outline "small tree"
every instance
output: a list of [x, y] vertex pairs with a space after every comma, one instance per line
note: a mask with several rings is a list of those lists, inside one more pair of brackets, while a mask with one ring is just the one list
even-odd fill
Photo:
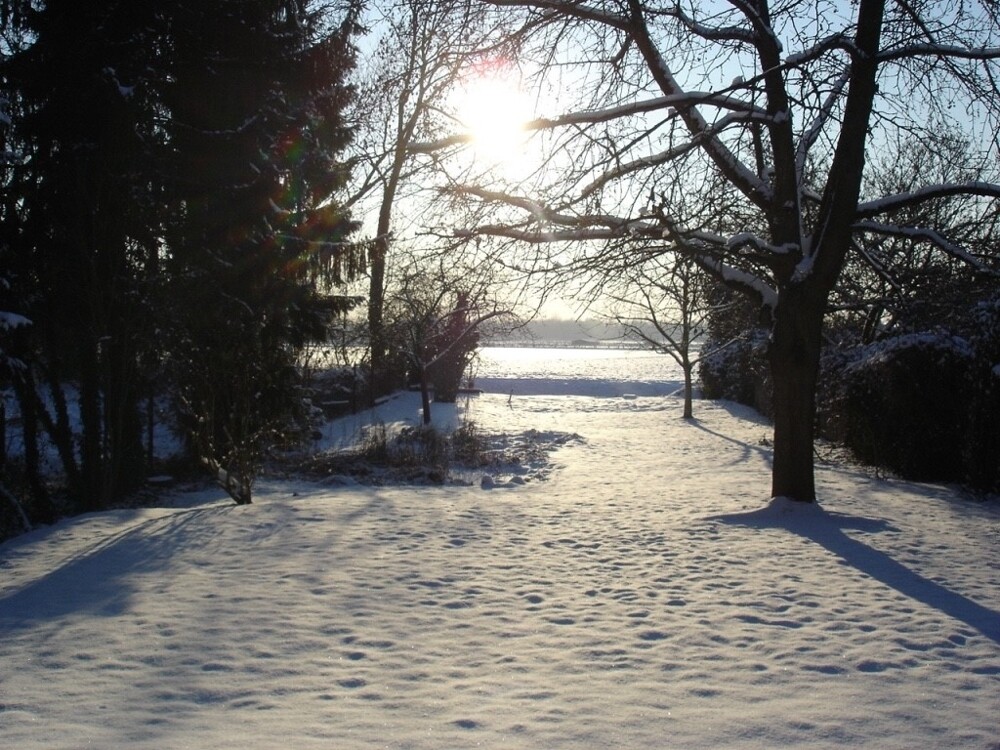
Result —
[[[390, 299], [389, 309], [393, 344], [407, 360], [420, 389], [422, 404], [422, 421], [426, 425], [431, 423], [431, 386], [435, 385], [435, 401], [454, 402], [463, 375], [478, 344], [478, 328], [489, 320], [514, 318], [512, 312], [496, 302], [490, 302], [485, 288], [473, 289], [463, 286], [463, 282], [451, 280], [442, 270], [437, 276], [419, 271], [408, 274], [401, 279]], [[444, 390], [437, 393], [438, 384]]]
[[455, 296], [454, 305], [442, 322], [441, 330], [428, 344], [435, 352], [429, 367], [430, 379], [434, 389], [434, 400], [445, 403], [454, 403], [461, 387], [461, 382], [476, 351], [479, 341], [479, 326], [472, 323], [479, 313], [470, 299], [469, 293], [465, 291], [458, 291]]
[[[362, 207], [375, 219], [374, 234], [368, 243], [368, 326], [372, 376], [371, 399], [392, 386], [391, 322], [387, 320], [387, 295], [392, 294], [392, 249], [411, 241], [414, 230], [420, 228], [414, 216], [430, 216], [432, 166], [414, 157], [412, 144], [434, 137], [456, 120], [449, 110], [449, 92], [457, 86], [470, 57], [478, 54], [488, 38], [497, 35], [503, 19], [492, 19], [492, 27], [486, 25], [487, 15], [482, 5], [471, 0], [404, 0], [389, 4], [371, 4], [365, 19], [373, 37], [360, 59], [353, 116], [357, 130], [353, 153], [356, 163], [348, 205]], [[404, 220], [399, 219], [401, 205], [421, 205], [420, 209], [406, 211]], [[405, 251], [396, 260], [403, 269], [409, 260]]]
[[699, 346], [706, 332], [705, 323], [709, 310], [704, 278], [690, 257], [665, 255], [656, 259], [655, 263], [635, 268], [625, 280], [625, 289], [615, 297], [614, 319], [625, 328], [627, 334], [640, 339], [654, 350], [668, 354], [681, 367], [684, 377], [684, 396], [683, 419], [693, 420], [693, 393], [694, 369], [700, 361]]

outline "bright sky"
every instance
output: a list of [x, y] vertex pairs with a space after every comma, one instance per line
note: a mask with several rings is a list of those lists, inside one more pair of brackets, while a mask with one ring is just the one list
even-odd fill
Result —
[[530, 96], [524, 88], [518, 71], [503, 61], [487, 61], [471, 67], [462, 84], [457, 88], [449, 102], [461, 124], [473, 138], [471, 153], [477, 167], [488, 168], [507, 180], [516, 180], [530, 173], [534, 166], [529, 157], [528, 135], [523, 126], [537, 116]]

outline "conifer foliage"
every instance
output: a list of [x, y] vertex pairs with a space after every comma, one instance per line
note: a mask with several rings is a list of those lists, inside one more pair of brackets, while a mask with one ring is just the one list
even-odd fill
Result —
[[[149, 65], [155, 45], [148, 36], [150, 3], [47, 1], [6, 8], [20, 35], [8, 41], [19, 46], [3, 62], [2, 73], [10, 105], [11, 132], [4, 176], [3, 254], [10, 276], [15, 310], [33, 323], [14, 345], [26, 366], [11, 374], [26, 426], [26, 465], [43, 519], [51, 516], [37, 472], [36, 421], [41, 423], [59, 454], [69, 489], [79, 509], [94, 509], [137, 485], [144, 468], [138, 405], [145, 386], [138, 365], [148, 347], [150, 312], [145, 297], [150, 257], [156, 253], [150, 229], [155, 223], [149, 201], [147, 159], [153, 108], [148, 96]], [[79, 430], [72, 428], [69, 414], [73, 405], [79, 413]]]
[[263, 450], [295, 419], [296, 356], [305, 343], [322, 338], [339, 301], [320, 293], [317, 280], [340, 281], [345, 237], [353, 227], [329, 198], [347, 180], [346, 168], [334, 160], [351, 136], [339, 115], [351, 94], [343, 79], [352, 64], [350, 20], [328, 33], [321, 28], [325, 17], [311, 11], [303, 0], [245, 2], [180, 0], [173, 5], [173, 62], [164, 97], [172, 115], [168, 129], [170, 159], [168, 239], [169, 303], [173, 317], [169, 371], [173, 377], [176, 413], [196, 455], [209, 466], [238, 503], [250, 501], [250, 486]]
[[[148, 471], [152, 397], [168, 392], [194, 454], [216, 470], [238, 502], [248, 502], [257, 459], [295, 412], [296, 355], [306, 343], [323, 338], [328, 317], [346, 303], [331, 290], [362, 266], [345, 241], [354, 226], [334, 198], [349, 175], [342, 152], [352, 136], [341, 115], [352, 93], [345, 80], [354, 63], [351, 39], [356, 30], [354, 4], [299, 0], [0, 0], [4, 32], [0, 71], [5, 103], [0, 213], [0, 257], [8, 279], [2, 307], [28, 320], [3, 347], [25, 365], [6, 376], [17, 397], [25, 432], [24, 469], [38, 517], [52, 517], [63, 510], [102, 508], [139, 484]], [[47, 440], [58, 452], [72, 507], [49, 501], [39, 466], [40, 445]]]

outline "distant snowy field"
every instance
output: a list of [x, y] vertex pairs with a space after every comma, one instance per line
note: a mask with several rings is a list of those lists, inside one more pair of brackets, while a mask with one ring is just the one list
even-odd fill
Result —
[[673, 393], [683, 385], [683, 375], [678, 365], [667, 355], [646, 351], [603, 349], [539, 348], [509, 348], [498, 347], [482, 349], [476, 369], [475, 385], [490, 392], [520, 395], [587, 395], [606, 397], [627, 395], [658, 396]]
[[[622, 351], [600, 365], [566, 351], [540, 363], [506, 361], [485, 358], [476, 382], [488, 392], [433, 411], [443, 423], [470, 417], [489, 432], [578, 435], [554, 452], [549, 479], [516, 486], [362, 487], [334, 478], [325, 483], [267, 480], [251, 507], [234, 507], [217, 492], [173, 494], [158, 508], [100, 513], [72, 519], [0, 545], [0, 747], [21, 748], [671, 748], [1000, 748], [1000, 504], [967, 499], [946, 487], [880, 480], [856, 468], [824, 462], [817, 468], [822, 507], [795, 508], [768, 502], [770, 428], [752, 412], [728, 403], [696, 402], [694, 424], [679, 419], [678, 374], [667, 358]], [[372, 413], [329, 424], [319, 447], [336, 447], [368, 423], [399, 424], [419, 419], [419, 398], [404, 393]]]

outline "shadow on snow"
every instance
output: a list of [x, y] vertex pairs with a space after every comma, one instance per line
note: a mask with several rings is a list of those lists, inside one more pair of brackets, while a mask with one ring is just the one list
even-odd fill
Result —
[[867, 533], [899, 532], [897, 528], [883, 520], [865, 518], [827, 511], [815, 504], [794, 504], [791, 500], [777, 499], [765, 508], [751, 512], [714, 516], [709, 519], [730, 525], [761, 529], [782, 529], [802, 537], [822, 547], [867, 576], [916, 601], [920, 602], [970, 626], [995, 642], [1000, 643], [1000, 612], [982, 605], [904, 566], [888, 555], [846, 534], [845, 530]]

